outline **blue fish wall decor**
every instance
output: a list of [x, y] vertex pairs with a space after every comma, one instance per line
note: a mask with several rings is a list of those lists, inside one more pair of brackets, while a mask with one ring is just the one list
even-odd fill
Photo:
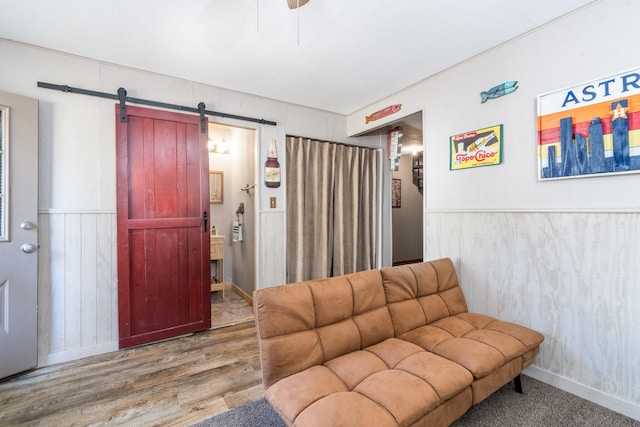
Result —
[[485, 103], [489, 99], [494, 99], [513, 92], [517, 89], [517, 81], [508, 81], [510, 82], [505, 82], [490, 89], [486, 91], [480, 93], [482, 99], [480, 103]]

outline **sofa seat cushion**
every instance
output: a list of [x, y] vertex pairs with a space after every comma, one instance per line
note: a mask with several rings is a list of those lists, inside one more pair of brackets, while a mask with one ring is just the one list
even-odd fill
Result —
[[370, 425], [383, 426], [410, 425], [423, 417], [432, 410], [470, 387], [473, 377], [465, 368], [444, 358], [429, 352], [414, 344], [394, 338], [390, 338], [380, 343], [330, 360], [323, 365], [315, 366], [280, 380], [267, 389], [266, 397], [279, 414], [291, 425], [332, 425]]
[[520, 359], [519, 363], [523, 364], [524, 358], [531, 359], [530, 353], [536, 350], [544, 338], [542, 334], [528, 328], [508, 322], [497, 320], [491, 317], [479, 314], [469, 313], [462, 313], [444, 318], [427, 325], [402, 334], [400, 338], [416, 344], [427, 350], [463, 366], [471, 372], [476, 380], [492, 373], [512, 360]]

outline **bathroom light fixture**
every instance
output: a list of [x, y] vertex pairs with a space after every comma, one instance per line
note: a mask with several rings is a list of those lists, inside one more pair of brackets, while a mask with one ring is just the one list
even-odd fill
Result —
[[209, 139], [208, 142], [208, 148], [209, 152], [220, 154], [229, 154], [230, 152], [230, 144], [224, 139], [218, 142], [213, 141], [215, 140]]

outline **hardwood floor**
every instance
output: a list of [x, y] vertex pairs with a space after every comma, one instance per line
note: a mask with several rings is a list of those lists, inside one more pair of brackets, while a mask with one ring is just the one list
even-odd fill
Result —
[[57, 426], [118, 425], [153, 426], [187, 426], [263, 396], [264, 392], [262, 384], [255, 325], [252, 321], [231, 326], [200, 332], [193, 335], [42, 368], [0, 382], [0, 425]]
[[212, 327], [224, 326], [252, 320], [254, 319], [253, 308], [245, 299], [234, 291], [235, 287], [232, 287], [224, 292], [226, 297], [222, 298], [222, 292], [213, 292], [211, 295], [211, 309]]

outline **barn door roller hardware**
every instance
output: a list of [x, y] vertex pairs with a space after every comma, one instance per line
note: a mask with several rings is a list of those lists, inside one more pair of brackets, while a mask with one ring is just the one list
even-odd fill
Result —
[[201, 132], [206, 134], [206, 126], [205, 115], [234, 119], [268, 125], [276, 126], [277, 122], [260, 119], [208, 110], [203, 102], [199, 103], [197, 108], [131, 97], [127, 96], [127, 91], [122, 87], [118, 89], [117, 94], [113, 94], [71, 87], [66, 85], [60, 85], [42, 82], [37, 82], [38, 87], [91, 96], [115, 100], [120, 103], [120, 122], [126, 123], [126, 102], [162, 108], [190, 112], [200, 114]]

